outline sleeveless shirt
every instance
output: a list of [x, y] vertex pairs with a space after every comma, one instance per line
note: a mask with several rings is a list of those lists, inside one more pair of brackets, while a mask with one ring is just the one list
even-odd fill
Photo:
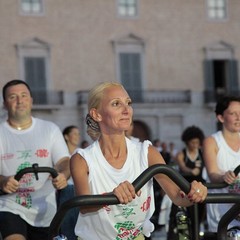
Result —
[[[106, 206], [96, 212], [84, 214], [79, 214], [78, 220], [75, 229], [75, 234], [84, 240], [94, 239], [95, 240], [103, 240], [107, 239], [116, 240], [127, 240], [134, 239], [142, 233], [149, 236], [151, 231], [153, 231], [153, 226], [149, 220], [154, 211], [154, 200], [152, 179], [149, 182], [145, 184], [141, 190], [141, 196], [136, 198], [131, 202], [125, 205], [125, 204], [112, 205]], [[104, 157], [101, 151], [98, 140], [96, 141], [86, 149], [78, 149], [77, 153], [81, 155], [87, 162], [89, 170], [89, 183], [92, 194], [103, 194], [111, 191], [123, 181], [133, 182], [144, 170], [148, 168], [148, 159], [147, 157], [149, 144], [151, 144], [149, 141], [139, 142], [132, 141], [126, 138], [127, 148], [127, 157], [126, 161], [121, 169], [113, 168]]]
[[[217, 159], [217, 163], [218, 167], [222, 173], [224, 173], [229, 170], [234, 170], [240, 163], [240, 150], [237, 152], [233, 151], [228, 145], [225, 140], [222, 134], [222, 131], [218, 131], [218, 132], [212, 135], [216, 142], [218, 147]], [[233, 204], [207, 204], [207, 219], [209, 227], [209, 231], [213, 232], [217, 232], [217, 230], [218, 224], [221, 218], [232, 205]], [[208, 192], [211, 193], [228, 193], [229, 191], [229, 186], [228, 188], [218, 189], [209, 189]], [[229, 226], [230, 227], [236, 226], [240, 226], [240, 222], [236, 220], [233, 220]], [[235, 187], [231, 186], [230, 185], [230, 189]], [[210, 181], [209, 178], [208, 181]]]

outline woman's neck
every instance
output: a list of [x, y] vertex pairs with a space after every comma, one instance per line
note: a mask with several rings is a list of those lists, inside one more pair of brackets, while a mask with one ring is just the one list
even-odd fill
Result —
[[99, 140], [99, 145], [101, 149], [102, 153], [109, 164], [116, 168], [121, 169], [124, 164], [126, 160], [127, 156], [127, 148], [126, 143], [125, 136], [123, 137], [117, 137], [113, 139], [112, 138], [107, 140], [106, 138], [102, 137]]

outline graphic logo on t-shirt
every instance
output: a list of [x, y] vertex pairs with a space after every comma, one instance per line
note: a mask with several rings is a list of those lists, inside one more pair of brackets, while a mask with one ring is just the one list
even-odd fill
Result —
[[151, 196], [148, 196], [147, 200], [145, 201], [141, 207], [142, 212], [146, 212], [150, 207], [151, 201]]
[[113, 216], [116, 217], [122, 216], [126, 218], [127, 218], [132, 215], [136, 215], [135, 211], [134, 213], [134, 209], [135, 208], [124, 205], [124, 207], [122, 209], [120, 214]]
[[37, 151], [36, 149], [35, 155], [40, 158], [45, 158], [49, 156], [49, 153], [47, 149], [38, 149]]
[[[32, 198], [30, 194], [30, 192], [34, 192], [34, 188], [32, 186], [34, 178], [35, 180], [35, 175], [32, 173], [25, 173], [19, 181], [20, 185], [20, 187], [17, 191], [16, 200], [17, 203], [29, 209], [32, 205]], [[26, 168], [27, 167], [31, 167], [31, 165], [29, 162], [25, 162], [19, 166], [17, 170], [18, 173], [21, 170]]]
[[141, 232], [142, 231], [142, 227], [138, 229], [139, 228], [135, 228], [135, 224], [131, 221], [127, 221], [123, 223], [118, 223], [114, 225], [115, 229], [117, 229], [118, 234], [116, 238], [116, 240], [128, 240], [136, 238]]
[[237, 178], [233, 183], [228, 186], [228, 189], [229, 193], [240, 193], [240, 178]]
[[31, 157], [31, 150], [26, 150], [22, 151], [18, 151], [19, 154], [18, 159], [22, 159], [25, 160]]
[[6, 154], [1, 154], [0, 156], [0, 160], [3, 160], [1, 161], [6, 160], [10, 160], [14, 158], [14, 154], [12, 153], [4, 153]]

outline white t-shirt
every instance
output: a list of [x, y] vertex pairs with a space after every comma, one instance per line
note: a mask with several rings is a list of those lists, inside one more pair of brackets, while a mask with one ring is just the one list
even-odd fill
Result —
[[[217, 154], [217, 164], [220, 170], [224, 173], [229, 170], [234, 170], [239, 164], [240, 166], [240, 150], [237, 152], [233, 151], [227, 144], [223, 136], [221, 131], [218, 131], [218, 132], [212, 135], [212, 136], [215, 140], [219, 149], [218, 153]], [[207, 204], [207, 219], [209, 227], [209, 231], [213, 232], [217, 232], [217, 230], [218, 224], [222, 216], [229, 210], [232, 205], [233, 204], [224, 204], [220, 203], [222, 204]], [[229, 187], [228, 188], [218, 189], [208, 189], [209, 193], [227, 193], [231, 191]], [[230, 227], [236, 226], [240, 226], [240, 222], [236, 220], [233, 220], [229, 226]], [[236, 188], [237, 188], [239, 193], [240, 191], [239, 184], [235, 184], [235, 189]], [[232, 185], [231, 188], [234, 188]]]
[[[54, 123], [42, 120], [36, 118], [32, 118], [32, 126], [28, 129], [19, 131], [10, 127], [6, 121], [0, 125], [0, 175], [7, 176], [11, 176], [16, 174], [20, 170], [27, 167], [31, 167], [33, 163], [37, 163], [41, 167], [53, 167], [60, 159], [69, 155], [67, 146], [60, 130]], [[20, 181], [20, 187], [17, 192], [17, 193], [0, 196], [0, 211], [12, 212], [19, 215], [27, 222], [31, 225], [43, 227], [49, 226], [52, 219], [56, 212], [56, 205], [55, 190], [49, 178], [49, 173], [39, 173], [39, 180], [36, 180], [33, 173], [29, 173], [24, 175]]]
[[[141, 233], [148, 235], [154, 229], [152, 224], [149, 220], [153, 213], [154, 209], [154, 200], [152, 180], [151, 179], [141, 190], [141, 196], [136, 198], [130, 203], [126, 205], [121, 205], [123, 204], [106, 206], [103, 208], [96, 212], [85, 214], [79, 214], [78, 220], [75, 229], [75, 234], [84, 240], [94, 239], [95, 240], [103, 240], [107, 239], [116, 240], [122, 240], [133, 239]], [[126, 138], [128, 152], [126, 161], [124, 165], [121, 169], [115, 169], [107, 162], [102, 153], [98, 141], [95, 142], [86, 149], [79, 149], [77, 152], [84, 157], [87, 162], [89, 169], [89, 182], [92, 194], [103, 194], [107, 192], [110, 192], [120, 183], [127, 180], [132, 183], [148, 166], [148, 159], [147, 157], [149, 144], [151, 144], [149, 141], [139, 142], [132, 141]]]

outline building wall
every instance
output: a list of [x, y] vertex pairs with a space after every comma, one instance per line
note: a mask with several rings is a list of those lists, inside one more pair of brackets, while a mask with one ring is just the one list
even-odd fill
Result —
[[[62, 106], [34, 106], [34, 115], [56, 122], [62, 128], [69, 124], [77, 124], [83, 132], [83, 138], [87, 138], [84, 120], [87, 111], [86, 105], [77, 105], [76, 92], [83, 90], [88, 90], [96, 83], [102, 81], [118, 81], [114, 43], [123, 38], [133, 35], [142, 40], [144, 51], [144, 68], [143, 89], [148, 90], [190, 90], [192, 94], [192, 100], [190, 104], [135, 104], [135, 119], [141, 120], [149, 126], [152, 139], [157, 138], [168, 141], [173, 140], [180, 148], [182, 143], [179, 139], [181, 132], [186, 126], [194, 124], [201, 126], [207, 135], [215, 130], [215, 117], [213, 113], [213, 107], [205, 104], [203, 100], [204, 83], [203, 62], [206, 57], [205, 48], [223, 41], [233, 47], [235, 59], [240, 60], [240, 35], [240, 3], [235, 0], [228, 0], [228, 19], [223, 21], [212, 21], [207, 18], [205, 0], [146, 0], [139, 0], [139, 15], [133, 19], [120, 18], [117, 13], [116, 0], [93, 0], [89, 1], [79, 0], [44, 0], [44, 16], [24, 16], [19, 13], [19, 0], [0, 0], [0, 88], [9, 80], [16, 78], [22, 78], [18, 52], [16, 46], [36, 38], [48, 44], [50, 51], [50, 63], [48, 89], [63, 91], [67, 98]], [[1, 115], [2, 121], [6, 116], [2, 110]]]

